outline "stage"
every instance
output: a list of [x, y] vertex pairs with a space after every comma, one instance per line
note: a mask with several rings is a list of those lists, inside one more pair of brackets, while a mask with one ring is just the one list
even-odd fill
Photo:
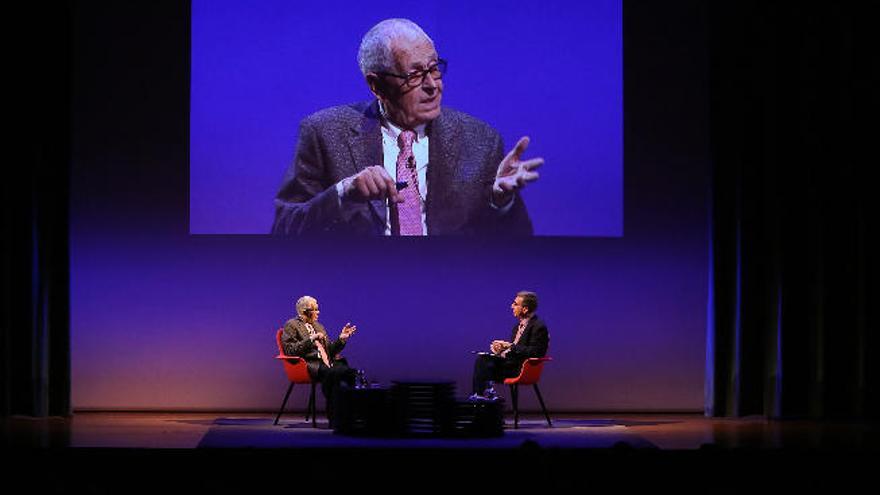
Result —
[[[22, 68], [21, 119], [24, 181], [8, 181], [4, 193], [3, 323], [0, 327], [0, 443], [4, 453], [2, 493], [276, 493], [316, 488], [326, 493], [475, 491], [562, 492], [662, 490], [853, 493], [873, 485], [880, 458], [880, 376], [876, 294], [876, 220], [871, 169], [875, 53], [865, 41], [875, 29], [865, 5], [835, 2], [573, 2], [569, 5], [477, 2], [368, 3], [179, 1], [119, 2], [96, 1], [28, 6], [22, 18], [35, 26], [12, 64]], [[456, 386], [444, 395], [390, 394], [394, 408], [351, 408], [348, 425], [384, 436], [346, 436], [332, 430], [320, 411], [316, 429], [296, 410], [273, 422], [290, 376], [281, 367], [277, 330], [302, 314], [296, 303], [307, 294], [316, 300], [307, 309], [335, 340], [350, 323], [358, 328], [343, 356], [369, 385], [439, 378]], [[535, 356], [553, 357], [539, 379], [554, 427], [538, 411], [539, 396], [526, 390], [518, 404], [526, 413], [517, 430], [509, 407], [461, 405], [474, 389], [474, 352], [526, 339], [529, 315], [539, 315], [549, 340]], [[362, 170], [394, 169], [405, 162], [422, 210], [423, 236], [383, 236], [392, 205], [345, 189]], [[389, 66], [365, 73], [354, 59], [372, 24], [409, 16], [432, 41], [387, 54]], [[545, 160], [539, 180], [495, 197], [510, 162], [502, 157], [523, 135], [531, 142], [517, 163]], [[419, 426], [427, 402], [442, 436], [408, 438], [399, 425]], [[377, 94], [373, 77], [425, 83], [417, 92]], [[395, 150], [376, 124], [430, 135]], [[381, 113], [334, 113], [376, 98], [388, 100]], [[280, 194], [297, 173], [309, 183], [307, 194]], [[309, 387], [302, 384], [286, 405], [305, 409]], [[427, 112], [400, 124], [394, 106]], [[284, 235], [270, 236], [280, 211], [289, 213]], [[523, 290], [539, 296], [531, 310], [516, 298]]]

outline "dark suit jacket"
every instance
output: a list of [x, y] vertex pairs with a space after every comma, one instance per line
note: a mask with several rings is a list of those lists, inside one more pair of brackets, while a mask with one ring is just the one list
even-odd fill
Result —
[[[381, 125], [377, 101], [367, 102], [325, 109], [307, 117], [301, 123], [295, 159], [285, 177], [275, 200], [275, 218], [271, 233], [278, 235], [301, 235], [334, 233], [383, 236], [386, 222], [386, 206], [383, 200], [361, 203], [349, 201], [340, 202], [334, 184], [370, 166], [383, 164]], [[487, 124], [466, 114], [444, 107], [438, 117], [426, 127], [426, 133], [430, 139], [427, 175], [426, 223], [429, 235], [531, 235], [533, 231], [524, 203], [517, 193], [511, 209], [503, 215], [490, 206], [491, 189], [498, 165], [504, 156], [502, 140], [497, 132]]]
[[[515, 376], [519, 374], [522, 364], [527, 358], [540, 357], [544, 357], [547, 352], [549, 344], [549, 334], [545, 323], [535, 314], [529, 321], [518, 343], [513, 345], [506, 356], [505, 369], [508, 375]], [[512, 331], [510, 342], [513, 342], [518, 331], [519, 325], [515, 324]]]
[[[309, 333], [305, 324], [297, 318], [286, 321], [283, 330], [281, 340], [285, 355], [303, 357], [306, 361], [310, 376], [315, 377], [322, 362], [316, 344], [309, 339]], [[329, 359], [335, 360], [338, 354], [345, 347], [345, 342], [341, 340], [332, 341], [328, 338], [326, 330], [318, 321], [312, 324], [316, 333], [323, 336], [326, 351]]]

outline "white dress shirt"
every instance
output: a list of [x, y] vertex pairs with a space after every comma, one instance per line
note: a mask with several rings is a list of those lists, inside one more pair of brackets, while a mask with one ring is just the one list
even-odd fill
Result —
[[[427, 172], [429, 157], [429, 138], [426, 133], [426, 124], [415, 127], [416, 137], [413, 142], [412, 147], [418, 177], [422, 230], [427, 235], [429, 234], [426, 221], [426, 201], [428, 193]], [[394, 178], [396, 182], [403, 181], [397, 177], [397, 158], [400, 152], [398, 144], [398, 137], [402, 130], [385, 117], [385, 111], [380, 100], [379, 107], [382, 117], [382, 129], [383, 166], [390, 177]], [[384, 235], [391, 236], [391, 220], [390, 207], [386, 199], [386, 218]], [[340, 203], [344, 195], [345, 182], [351, 178], [346, 178], [339, 182], [335, 186]], [[499, 207], [490, 202], [490, 207], [506, 214], [512, 207], [514, 201], [510, 200], [506, 205]], [[409, 182], [409, 178], [405, 176], [404, 181]], [[407, 185], [412, 188], [412, 183]]]

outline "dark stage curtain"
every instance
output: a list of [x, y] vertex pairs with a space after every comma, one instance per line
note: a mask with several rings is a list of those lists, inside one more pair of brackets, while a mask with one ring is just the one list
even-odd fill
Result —
[[9, 16], [17, 25], [29, 27], [16, 32], [23, 35], [10, 50], [11, 66], [6, 78], [14, 87], [5, 91], [8, 112], [4, 112], [8, 139], [4, 152], [2, 249], [3, 317], [0, 339], [0, 415], [54, 416], [70, 414], [69, 272], [68, 265], [69, 58], [68, 9], [61, 3], [50, 6], [19, 7]]
[[861, 38], [874, 29], [867, 14], [848, 2], [726, 2], [714, 2], [710, 8], [710, 103], [713, 156], [712, 225], [705, 412], [710, 416], [761, 415], [774, 418], [874, 418], [878, 417], [876, 279], [868, 275], [876, 270], [877, 245], [869, 236], [876, 233], [876, 221], [867, 213], [876, 209], [869, 173], [880, 164], [877, 158], [876, 88], [868, 81], [876, 75], [876, 41]]

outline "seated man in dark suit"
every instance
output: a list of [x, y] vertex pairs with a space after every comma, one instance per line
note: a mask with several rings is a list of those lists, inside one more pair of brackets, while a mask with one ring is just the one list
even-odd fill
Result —
[[309, 373], [312, 379], [321, 383], [322, 392], [327, 402], [327, 414], [332, 426], [333, 421], [334, 395], [341, 383], [352, 386], [357, 372], [348, 366], [347, 361], [339, 356], [351, 335], [356, 331], [356, 327], [348, 323], [342, 329], [338, 339], [334, 341], [330, 340], [324, 327], [317, 321], [320, 313], [317, 300], [309, 296], [302, 296], [296, 303], [297, 318], [289, 319], [285, 324], [281, 340], [286, 355], [303, 357], [307, 364]]
[[481, 353], [477, 355], [473, 375], [473, 393], [470, 400], [493, 400], [498, 398], [494, 390], [494, 382], [502, 381], [506, 378], [518, 376], [521, 370], [522, 364], [527, 358], [545, 357], [549, 343], [549, 335], [546, 325], [535, 314], [538, 304], [537, 296], [534, 292], [520, 291], [516, 296], [511, 306], [514, 315], [520, 322], [512, 328], [511, 341], [496, 340], [491, 343], [491, 353]]
[[417, 24], [405, 19], [388, 19], [377, 24], [363, 37], [357, 60], [374, 100], [324, 109], [302, 120], [295, 156], [276, 197], [273, 235], [339, 234], [372, 236], [475, 235], [530, 236], [534, 231], [519, 190], [538, 179], [535, 169], [544, 163], [542, 158], [520, 160], [530, 140], [524, 136], [505, 157], [501, 135], [489, 125], [465, 113], [441, 106], [446, 61], [440, 58], [431, 39]]

